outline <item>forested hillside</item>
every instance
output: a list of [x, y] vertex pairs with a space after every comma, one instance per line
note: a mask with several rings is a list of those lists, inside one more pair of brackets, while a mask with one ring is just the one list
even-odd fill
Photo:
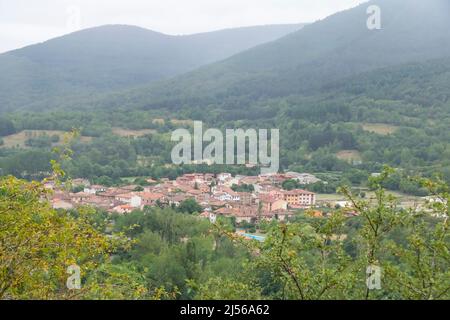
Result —
[[132, 26], [117, 25], [105, 26], [84, 30], [39, 44], [30, 46], [0, 55], [0, 110], [13, 110], [27, 108], [45, 110], [49, 108], [60, 108], [59, 103], [66, 101], [68, 97], [73, 98], [119, 89], [123, 89], [145, 84], [187, 72], [201, 66], [224, 59], [255, 46], [275, 40], [301, 28], [300, 25], [272, 25], [232, 29], [184, 36], [172, 36]]
[[[411, 173], [431, 175], [441, 173], [450, 183], [450, 138], [448, 130], [450, 126], [450, 59], [446, 58], [422, 63], [415, 63], [373, 71], [332, 83], [308, 96], [296, 95], [260, 101], [248, 102], [247, 107], [239, 110], [231, 110], [219, 102], [208, 106], [208, 112], [204, 112], [204, 108], [186, 106], [176, 114], [176, 118], [203, 120], [208, 126], [223, 128], [236, 127], [279, 128], [281, 133], [281, 161], [282, 169], [316, 172], [342, 172], [356, 184], [360, 183], [372, 172], [378, 171], [385, 164], [405, 169], [404, 177]], [[25, 177], [47, 171], [51, 154], [52, 140], [51, 135], [26, 138], [27, 150], [12, 148], [14, 139], [12, 133], [30, 130], [58, 130], [67, 131], [79, 127], [83, 136], [92, 138], [88, 141], [74, 145], [75, 157], [68, 170], [73, 176], [99, 179], [107, 177], [108, 182], [121, 177], [145, 175], [174, 177], [184, 172], [216, 170], [221, 168], [166, 168], [173, 144], [169, 140], [170, 132], [180, 126], [189, 128], [189, 121], [183, 124], [172, 121], [174, 109], [168, 108], [150, 111], [119, 108], [113, 114], [101, 108], [95, 108], [90, 111], [68, 111], [41, 113], [17, 113], [0, 122], [0, 131], [3, 135], [4, 145], [0, 150], [0, 166], [3, 172]], [[153, 130], [134, 138], [114, 136], [117, 126], [134, 130]], [[401, 177], [397, 177], [397, 181], [391, 185], [392, 189], [422, 195], [422, 191], [408, 183], [400, 187]], [[351, 159], [340, 158], [340, 152], [352, 153]]]
[[[0, 166], [4, 173], [28, 178], [41, 175], [47, 171], [52, 148], [56, 143], [52, 134], [34, 137], [26, 137], [26, 130], [53, 130], [68, 131], [74, 128], [80, 129], [84, 140], [74, 146], [75, 154], [74, 160], [67, 169], [73, 176], [106, 180], [111, 183], [122, 177], [145, 175], [173, 177], [187, 171], [200, 170], [220, 170], [216, 168], [169, 168], [171, 144], [169, 140], [170, 132], [179, 126], [188, 128], [191, 120], [202, 120], [209, 127], [279, 128], [281, 133], [281, 169], [314, 172], [338, 172], [342, 178], [350, 178], [352, 183], [360, 184], [370, 173], [380, 171], [384, 163], [405, 170], [391, 185], [392, 189], [420, 195], [425, 193], [416, 185], [412, 185], [405, 180], [410, 173], [430, 175], [441, 173], [450, 182], [450, 138], [448, 130], [450, 123], [450, 55], [436, 59], [430, 57], [445, 55], [450, 44], [447, 26], [449, 20], [442, 18], [442, 9], [449, 3], [435, 0], [425, 7], [414, 2], [396, 0], [388, 2], [377, 2], [385, 8], [383, 18], [385, 29], [372, 31], [357, 27], [355, 23], [365, 22], [365, 11], [360, 7], [341, 13], [309, 26], [274, 43], [261, 46], [217, 64], [209, 66], [166, 83], [162, 82], [149, 91], [142, 90], [121, 92], [114, 95], [97, 96], [81, 100], [77, 98], [61, 100], [60, 111], [8, 114], [0, 124], [1, 133]], [[321, 64], [316, 64], [315, 75], [322, 77], [321, 86], [312, 86], [304, 92], [292, 79], [288, 84], [263, 80], [264, 85], [275, 87], [279, 85], [289, 91], [281, 96], [268, 94], [271, 89], [259, 87], [258, 82], [240, 82], [242, 74], [254, 74], [252, 68], [272, 76], [290, 64], [314, 67], [310, 62], [312, 52], [322, 52], [321, 60], [332, 54], [337, 60], [354, 56], [336, 53], [338, 47], [350, 49], [371, 67], [353, 69], [336, 77], [320, 72]], [[133, 130], [151, 130], [132, 138], [115, 134], [118, 128]], [[295, 45], [297, 49], [307, 43], [309, 49], [295, 57], [288, 56], [296, 51], [285, 46]], [[218, 70], [217, 77], [204, 83], [200, 75], [214, 76], [211, 70]], [[233, 64], [254, 54], [260, 58], [241, 64]], [[367, 54], [368, 50], [378, 50], [377, 42], [387, 54]], [[348, 69], [356, 64], [334, 61], [336, 66]], [[391, 41], [399, 33], [403, 50]], [[270, 58], [270, 63], [252, 67], [266, 56]], [[229, 83], [239, 85], [235, 89], [221, 82], [226, 77]], [[427, 23], [419, 27], [417, 19]], [[226, 72], [218, 72], [227, 64]], [[327, 42], [318, 40], [328, 36]], [[331, 65], [326, 72], [335, 70]], [[312, 84], [314, 78], [306, 77]], [[379, 65], [387, 65], [382, 68], [374, 68]]]
[[450, 3], [445, 0], [422, 1], [418, 0], [379, 0], [369, 2], [380, 6], [382, 14], [382, 30], [369, 30], [366, 25], [367, 17], [367, 4], [339, 13], [310, 25], [277, 41], [250, 50], [232, 57], [222, 62], [208, 66], [166, 82], [121, 94], [115, 95], [102, 101], [105, 107], [116, 106], [147, 108], [173, 108], [182, 109], [187, 106], [208, 106], [212, 104], [222, 104], [228, 109], [247, 108], [249, 103], [263, 99], [296, 94], [308, 94], [313, 90], [323, 87], [329, 83], [353, 75], [380, 68], [414, 62], [423, 62], [428, 60], [450, 56], [450, 22], [447, 14], [450, 10]]

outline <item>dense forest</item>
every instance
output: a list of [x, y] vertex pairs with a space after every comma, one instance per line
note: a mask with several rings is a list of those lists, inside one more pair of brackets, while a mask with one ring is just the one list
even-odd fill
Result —
[[301, 28], [302, 24], [294, 25], [273, 25], [237, 28], [184, 36], [172, 36], [138, 27], [125, 25], [107, 25], [80, 31], [39, 44], [0, 54], [0, 111], [10, 111], [21, 109], [48, 110], [50, 106], [58, 110], [59, 104], [84, 97], [88, 100], [94, 95], [125, 89], [165, 79], [190, 71], [207, 64], [222, 60], [252, 47], [275, 40]]
[[[409, 181], [408, 176], [420, 174], [430, 177], [438, 173], [450, 182], [450, 138], [448, 130], [450, 123], [450, 73], [448, 59], [440, 59], [421, 64], [412, 64], [374, 71], [331, 84], [326, 88], [308, 96], [295, 95], [282, 98], [256, 102], [238, 110], [226, 110], [220, 101], [210, 105], [207, 114], [194, 106], [186, 106], [176, 116], [186, 122], [172, 120], [168, 110], [130, 110], [118, 109], [113, 113], [100, 109], [85, 112], [67, 111], [36, 113], [32, 112], [9, 114], [0, 123], [0, 131], [4, 137], [25, 130], [54, 130], [69, 131], [74, 128], [79, 129], [82, 136], [91, 138], [90, 142], [80, 141], [72, 146], [75, 153], [73, 161], [65, 165], [71, 176], [112, 181], [129, 176], [175, 177], [188, 171], [215, 172], [224, 167], [216, 166], [170, 167], [170, 153], [174, 144], [170, 142], [170, 135], [173, 130], [180, 127], [191, 128], [190, 120], [203, 120], [209, 127], [226, 128], [279, 128], [281, 133], [281, 170], [303, 171], [317, 173], [330, 172], [341, 173], [342, 181], [360, 185], [371, 173], [379, 172], [384, 164], [403, 169], [390, 188], [417, 195], [425, 195], [424, 190]], [[0, 148], [0, 167], [3, 173], [27, 178], [45, 175], [56, 137], [45, 136], [28, 138], [25, 150], [12, 146]], [[150, 129], [151, 133], [138, 137], [118, 137], [112, 132], [115, 127], [137, 130]], [[353, 156], [349, 158], [340, 158], [341, 151], [350, 151]], [[246, 168], [225, 168], [234, 172], [242, 172]], [[386, 132], [376, 130], [377, 125]]]

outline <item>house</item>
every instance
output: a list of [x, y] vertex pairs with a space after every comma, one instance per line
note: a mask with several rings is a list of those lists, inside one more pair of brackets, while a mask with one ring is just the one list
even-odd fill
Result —
[[201, 184], [205, 183], [205, 176], [204, 174], [200, 174], [195, 173], [191, 174], [185, 174], [182, 176], [177, 178], [176, 180], [176, 184], [179, 185], [184, 185], [182, 184], [193, 186], [197, 184]]
[[217, 215], [211, 212], [210, 211], [209, 218], [210, 222], [213, 224], [215, 224], [217, 221]]
[[167, 197], [168, 203], [170, 206], [174, 206], [177, 207], [183, 202], [189, 198], [186, 195], [182, 194], [176, 194]]
[[295, 215], [294, 212], [286, 210], [281, 209], [279, 210], [274, 210], [267, 212], [262, 213], [261, 218], [268, 221], [273, 220], [283, 221], [287, 221], [287, 220]]
[[205, 210], [205, 211], [200, 214], [199, 217], [206, 219], [209, 219], [211, 214], [211, 212]]
[[252, 185], [256, 184], [260, 181], [259, 177], [255, 176], [246, 176], [239, 180], [243, 184]]
[[112, 200], [110, 201], [114, 200], [116, 196], [124, 193], [124, 191], [118, 188], [108, 188], [105, 192], [99, 193], [98, 196], [105, 198]]
[[69, 210], [74, 208], [74, 207], [70, 202], [60, 199], [53, 199], [52, 202], [52, 208], [55, 209], [60, 209]]
[[304, 190], [299, 189], [295, 189], [290, 191], [278, 191], [271, 193], [275, 197], [287, 201], [289, 207], [296, 208], [308, 208], [312, 207], [316, 205], [316, 197], [314, 193]]
[[255, 206], [240, 206], [240, 207], [233, 209], [235, 210], [235, 214], [234, 215], [236, 219], [236, 223], [240, 223], [245, 222], [250, 223], [254, 223], [258, 221], [258, 208]]
[[349, 201], [337, 201], [334, 203], [335, 207], [342, 208], [352, 208], [353, 206], [353, 204]]
[[70, 195], [71, 202], [75, 203], [80, 204], [88, 202], [93, 195], [88, 193], [82, 192], [79, 193], [71, 194]]
[[216, 215], [225, 216], [233, 216], [238, 212], [234, 209], [229, 207], [223, 207], [214, 211], [214, 212]]
[[151, 178], [147, 178], [149, 179], [146, 179], [146, 182], [150, 184], [156, 184], [157, 182], [157, 181]]
[[135, 192], [129, 192], [131, 193], [126, 193], [117, 195], [115, 196], [115, 200], [129, 205], [134, 208], [140, 208], [143, 204], [143, 200], [139, 193]]
[[136, 190], [142, 186], [138, 185], [132, 184], [134, 185], [129, 185], [120, 187], [119, 189], [123, 190], [123, 192], [132, 192]]
[[284, 174], [275, 174], [277, 175], [273, 175], [270, 180], [272, 184], [277, 185], [282, 185], [285, 181], [290, 179], [289, 177]]
[[289, 179], [285, 174], [271, 173], [267, 174], [263, 174], [259, 176], [259, 181], [261, 182], [279, 185], [281, 184], [285, 181]]
[[255, 198], [252, 193], [246, 192], [241, 192], [237, 193], [239, 197], [239, 201], [241, 205], [253, 205], [255, 202]]
[[86, 187], [90, 186], [90, 184], [89, 180], [85, 179], [75, 179], [71, 181], [72, 186], [75, 187], [86, 186]]
[[87, 206], [88, 205], [98, 208], [101, 208], [107, 210], [108, 210], [112, 207], [119, 204], [119, 203], [113, 200], [112, 202], [110, 199], [98, 196], [93, 195], [93, 196], [88, 199], [88, 200], [84, 202]]
[[212, 188], [212, 193], [214, 198], [219, 200], [222, 201], [236, 201], [234, 202], [240, 201], [240, 194], [234, 191], [231, 188], [223, 186], [217, 186]]
[[287, 211], [288, 207], [288, 202], [283, 199], [272, 197], [274, 196], [266, 195], [262, 195], [259, 199], [260, 206], [262, 211], [267, 212], [277, 211], [279, 210], [283, 211]]
[[203, 191], [195, 189], [190, 189], [186, 191], [187, 195], [192, 196], [190, 197], [195, 197], [199, 196], [203, 194]]
[[217, 175], [217, 181], [218, 185], [224, 185], [227, 181], [231, 180], [232, 176], [230, 173], [222, 173]]
[[236, 223], [243, 223], [241, 222], [253, 223], [257, 221], [258, 217], [258, 208], [254, 206], [240, 206], [235, 208], [227, 207], [221, 208], [215, 211], [214, 210], [214, 214], [218, 216], [222, 216], [235, 217], [236, 221]]
[[240, 185], [242, 180], [241, 181], [242, 177], [240, 177], [236, 176], [236, 177], [228, 179], [224, 184], [225, 185], [230, 187], [234, 185]]
[[92, 185], [92, 186], [84, 188], [84, 192], [87, 193], [92, 194], [94, 195], [98, 193], [105, 192], [107, 191], [107, 188], [103, 186], [99, 185]]
[[124, 203], [131, 203], [131, 199], [136, 195], [134, 193], [128, 192], [129, 193], [124, 193], [118, 194], [115, 196], [115, 200]]
[[226, 201], [232, 202], [236, 202], [240, 201], [240, 196], [238, 193], [234, 192], [217, 192], [213, 194], [213, 197], [218, 200], [228, 202]]
[[155, 206], [159, 203], [161, 203], [165, 202], [165, 200], [166, 196], [164, 194], [160, 193], [150, 193], [142, 192], [144, 193], [140, 193], [140, 195], [142, 198], [142, 205], [145, 206]]
[[210, 200], [209, 203], [209, 207], [210, 205], [212, 209], [216, 209], [224, 207], [228, 204], [227, 203], [223, 201], [217, 200]]
[[204, 181], [209, 184], [215, 181], [215, 179], [214, 174], [205, 174], [204, 177]]
[[175, 190], [179, 188], [174, 185], [177, 183], [171, 182], [164, 182], [162, 183], [154, 186], [146, 187], [144, 188], [144, 192], [149, 193], [171, 193], [175, 191]]
[[110, 211], [114, 213], [125, 214], [130, 213], [136, 208], [134, 208], [130, 205], [126, 204], [124, 205], [120, 205], [115, 207]]

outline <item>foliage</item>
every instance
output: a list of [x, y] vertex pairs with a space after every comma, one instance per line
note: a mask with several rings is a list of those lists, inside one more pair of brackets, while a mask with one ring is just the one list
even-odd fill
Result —
[[194, 198], [189, 198], [181, 203], [177, 209], [179, 212], [184, 213], [192, 214], [197, 213], [201, 213], [203, 210], [202, 206], [199, 204], [197, 202]]
[[250, 193], [254, 192], [254, 186], [252, 185], [243, 184], [239, 185], [234, 184], [231, 188], [233, 191], [238, 192], [248, 192]]
[[[449, 196], [448, 187], [441, 181], [432, 182], [428, 180], [422, 180], [433, 196], [433, 200], [424, 208], [407, 210], [398, 208], [396, 199], [387, 193], [382, 186], [393, 170], [388, 168], [378, 177], [372, 178], [370, 182], [375, 191], [375, 201], [361, 199], [353, 195], [349, 189], [343, 187], [342, 191], [354, 206], [336, 211], [326, 218], [307, 218], [288, 224], [277, 224], [271, 228], [264, 243], [242, 241], [229, 232], [222, 232], [253, 252], [253, 258], [238, 276], [240, 287], [258, 288], [263, 298], [272, 299], [413, 299], [417, 300], [442, 299], [450, 299], [449, 267], [450, 261], [449, 207]], [[200, 288], [200, 296], [209, 296], [211, 289], [213, 297], [234, 297], [228, 291], [238, 283], [230, 283], [227, 278], [221, 281], [216, 279], [211, 283]], [[366, 285], [368, 266], [381, 268], [381, 287], [378, 291]], [[349, 211], [357, 214], [356, 218], [346, 218]]]
[[100, 265], [108, 262], [108, 256], [125, 243], [120, 238], [111, 239], [94, 228], [89, 222], [89, 216], [93, 214], [91, 210], [80, 210], [77, 216], [53, 210], [46, 201], [40, 199], [48, 193], [43, 186], [35, 182], [30, 183], [10, 177], [0, 179], [0, 244], [0, 299], [64, 299], [79, 298], [80, 293], [71, 291], [66, 288], [67, 268], [72, 265], [80, 265], [83, 275], [87, 275]]

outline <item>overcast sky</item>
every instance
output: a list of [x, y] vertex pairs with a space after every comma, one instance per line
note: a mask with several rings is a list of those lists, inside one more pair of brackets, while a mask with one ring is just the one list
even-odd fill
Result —
[[312, 22], [339, 11], [353, 7], [367, 0], [0, 0], [0, 52], [4, 52], [31, 44], [43, 41], [81, 29], [107, 24], [127, 24], [139, 26], [168, 34], [189, 34], [243, 26], [289, 23]]

